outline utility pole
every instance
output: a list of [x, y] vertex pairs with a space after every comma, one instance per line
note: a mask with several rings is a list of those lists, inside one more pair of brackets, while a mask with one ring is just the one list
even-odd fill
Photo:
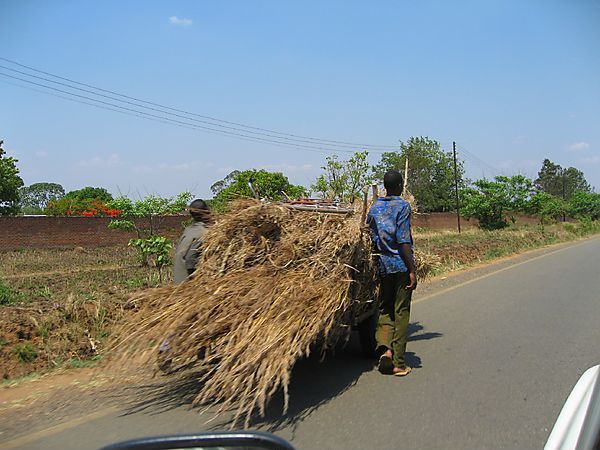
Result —
[[408, 181], [408, 175], [409, 163], [408, 154], [406, 154], [405, 163], [404, 177], [403, 186], [403, 195], [406, 195], [407, 193]]
[[457, 220], [458, 228], [458, 232], [461, 233], [460, 209], [459, 199], [458, 182], [457, 161], [456, 152], [456, 144], [453, 140], [453, 149], [454, 171], [455, 185], [456, 207]]
[[[562, 188], [562, 195], [563, 201], [566, 201], [566, 197], [565, 180], [565, 170], [563, 169], [561, 170]], [[566, 222], [566, 215], [564, 211], [563, 212], [563, 222]]]

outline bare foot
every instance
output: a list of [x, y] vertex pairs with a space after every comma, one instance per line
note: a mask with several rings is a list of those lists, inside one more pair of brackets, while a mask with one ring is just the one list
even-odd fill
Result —
[[412, 371], [411, 367], [405, 366], [401, 367], [395, 367], [391, 370], [394, 376], [402, 377], [407, 375]]

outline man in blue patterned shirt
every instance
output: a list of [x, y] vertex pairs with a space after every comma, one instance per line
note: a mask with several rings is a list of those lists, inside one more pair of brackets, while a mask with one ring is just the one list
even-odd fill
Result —
[[404, 355], [406, 348], [412, 291], [417, 287], [416, 268], [413, 256], [410, 223], [411, 209], [409, 203], [401, 198], [403, 182], [401, 174], [397, 171], [391, 170], [384, 175], [384, 185], [387, 195], [376, 200], [369, 212], [367, 218], [375, 251], [378, 255], [378, 269], [380, 281], [379, 317], [376, 332], [377, 350], [381, 353], [378, 368], [381, 373], [402, 376], [408, 375], [412, 369], [405, 364]]

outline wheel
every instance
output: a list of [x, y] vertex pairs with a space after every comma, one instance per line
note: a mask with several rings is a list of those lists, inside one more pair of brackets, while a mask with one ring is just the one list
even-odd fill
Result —
[[378, 313], [376, 309], [371, 316], [366, 319], [357, 326], [361, 350], [364, 356], [368, 358], [375, 358], [376, 344], [375, 334], [378, 318]]

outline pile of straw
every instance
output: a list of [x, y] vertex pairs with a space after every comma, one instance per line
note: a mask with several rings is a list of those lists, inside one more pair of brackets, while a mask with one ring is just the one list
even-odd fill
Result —
[[283, 388], [286, 410], [291, 370], [298, 359], [309, 354], [317, 345], [322, 352], [349, 335], [352, 314], [376, 297], [376, 284], [368, 234], [361, 230], [359, 214], [352, 216], [293, 211], [282, 206], [245, 201], [236, 205], [210, 228], [206, 236], [199, 268], [191, 279], [179, 285], [144, 292], [132, 300], [139, 310], [122, 329], [113, 348], [121, 361], [134, 354], [146, 362], [154, 361], [159, 352], [163, 363], [169, 359], [171, 366], [190, 364], [201, 368], [195, 404], [218, 405], [220, 411], [231, 409], [235, 411], [234, 423], [243, 417], [247, 426], [254, 412], [264, 415], [266, 403], [278, 389]]

